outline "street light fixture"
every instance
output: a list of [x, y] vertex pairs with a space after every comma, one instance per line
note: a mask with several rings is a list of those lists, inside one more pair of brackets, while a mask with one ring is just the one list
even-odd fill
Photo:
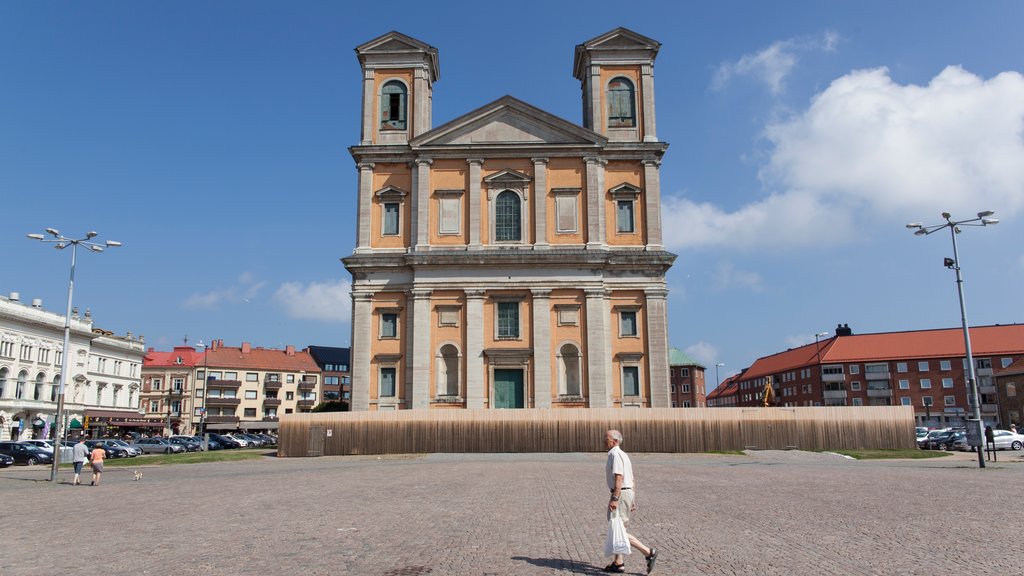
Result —
[[[955, 270], [965, 347], [966, 357], [968, 365], [968, 391], [972, 406], [971, 417], [968, 424], [975, 427], [977, 438], [983, 438], [980, 408], [980, 396], [978, 390], [969, 332], [963, 288], [963, 281], [959, 264], [958, 250], [956, 237], [961, 231], [961, 226], [976, 226], [981, 227], [998, 224], [999, 219], [989, 218], [995, 213], [991, 211], [977, 212], [977, 218], [957, 221], [953, 220], [949, 212], [943, 212], [942, 217], [946, 223], [926, 226], [919, 222], [909, 223], [905, 227], [915, 230], [914, 234], [920, 236], [928, 235], [946, 228], [950, 229], [953, 247], [953, 255], [952, 266], [948, 266]], [[979, 444], [976, 448], [980, 468], [985, 468], [982, 445]]]
[[[205, 431], [205, 424], [206, 412], [205, 399], [208, 393], [208, 385], [209, 381], [208, 368], [208, 360], [209, 346], [200, 341], [197, 346], [204, 349], [204, 363], [202, 396], [201, 397], [202, 405], [200, 411], [200, 416], [199, 435], [202, 439], [202, 447], [203, 451], [208, 451], [208, 440]], [[193, 414], [194, 417], [194, 409]]]
[[103, 252], [105, 247], [119, 247], [122, 243], [108, 240], [102, 245], [88, 241], [99, 235], [94, 231], [88, 232], [85, 238], [77, 239], [67, 238], [54, 228], [48, 228], [44, 230], [53, 238], [48, 238], [41, 234], [31, 233], [26, 235], [30, 239], [55, 244], [55, 248], [63, 249], [70, 245], [72, 249], [70, 272], [64, 330], [61, 373], [58, 391], [54, 431], [55, 447], [50, 482], [56, 482], [60, 457], [60, 442], [63, 438], [63, 415], [65, 399], [65, 383], [70, 377], [70, 340], [72, 305], [77, 249], [80, 244], [93, 252], [99, 253]]

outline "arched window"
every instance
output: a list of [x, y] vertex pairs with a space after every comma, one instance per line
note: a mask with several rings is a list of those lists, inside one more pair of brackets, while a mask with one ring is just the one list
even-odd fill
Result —
[[582, 395], [580, 383], [580, 354], [578, 348], [572, 344], [565, 344], [559, 349], [558, 358], [559, 356], [560, 393], [567, 396], [577, 397]]
[[607, 91], [608, 111], [608, 127], [636, 127], [635, 91], [633, 83], [629, 79], [622, 77], [616, 77], [609, 82]]
[[45, 376], [46, 375], [41, 372], [36, 375], [34, 386], [34, 392], [33, 399], [38, 400], [43, 400], [43, 387]]
[[460, 395], [460, 360], [458, 348], [451, 344], [446, 344], [440, 348], [439, 354], [438, 371], [438, 396], [451, 396], [456, 397]]
[[25, 389], [28, 375], [27, 371], [23, 370], [19, 373], [16, 388], [16, 392], [15, 399], [24, 399], [26, 391]]
[[54, 403], [57, 399], [57, 397], [61, 379], [61, 375], [56, 375], [53, 380], [53, 384], [51, 388], [51, 396], [50, 400]]
[[9, 375], [9, 370], [5, 367], [0, 368], [0, 398], [3, 398], [5, 396], [7, 380]]
[[519, 196], [514, 192], [506, 190], [500, 193], [497, 197], [495, 207], [495, 241], [521, 241], [521, 204]]
[[396, 80], [391, 80], [384, 84], [381, 91], [381, 129], [387, 129], [402, 130], [406, 129], [407, 117], [407, 90], [404, 84]]

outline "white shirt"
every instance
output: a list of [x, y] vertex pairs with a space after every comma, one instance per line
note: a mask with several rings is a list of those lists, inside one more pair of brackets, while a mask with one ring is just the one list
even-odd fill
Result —
[[633, 472], [631, 462], [629, 456], [617, 445], [608, 451], [608, 458], [606, 464], [606, 477], [609, 490], [615, 490], [615, 475], [618, 474], [623, 476], [622, 488], [633, 488], [634, 484]]

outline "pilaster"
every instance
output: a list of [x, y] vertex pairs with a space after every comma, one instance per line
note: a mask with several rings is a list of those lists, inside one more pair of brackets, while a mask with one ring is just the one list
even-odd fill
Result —
[[351, 410], [356, 411], [365, 411], [369, 409], [371, 379], [372, 315], [372, 294], [367, 292], [352, 292], [353, 305], [351, 362], [352, 390], [352, 397]]
[[587, 347], [588, 367], [589, 406], [593, 408], [602, 408], [611, 407], [611, 368], [608, 308], [608, 293], [603, 289], [589, 289], [585, 291], [586, 301]]
[[484, 159], [466, 159], [469, 166], [469, 191], [468, 195], [469, 225], [469, 250], [478, 250], [482, 248], [480, 239], [481, 195], [481, 170]]
[[372, 145], [376, 127], [373, 121], [375, 108], [374, 104], [375, 96], [375, 82], [373, 70], [368, 69], [364, 69], [363, 92], [362, 121], [361, 145]]
[[660, 198], [660, 167], [661, 161], [656, 159], [646, 159], [642, 162], [644, 169], [644, 190], [647, 240], [646, 249], [650, 251], [656, 251], [663, 250], [663, 237]]
[[466, 389], [466, 407], [470, 409], [485, 407], [484, 362], [483, 352], [484, 330], [484, 290], [466, 290]]
[[431, 289], [413, 289], [411, 293], [412, 307], [411, 315], [412, 319], [407, 333], [412, 350], [411, 379], [406, 386], [411, 388], [411, 408], [416, 409], [425, 409], [429, 407], [429, 400], [430, 370], [432, 353], [430, 349], [432, 332], [430, 320]]
[[414, 214], [413, 226], [415, 241], [415, 251], [429, 250], [429, 206], [430, 184], [430, 167], [433, 160], [419, 157], [415, 162], [416, 170], [416, 189], [413, 201], [413, 208]]
[[371, 229], [373, 184], [373, 163], [358, 163], [357, 167], [359, 171], [359, 179], [357, 205], [357, 243], [354, 252], [357, 254], [371, 252]]
[[410, 140], [415, 137], [430, 130], [429, 119], [430, 119], [429, 112], [430, 99], [428, 98], [429, 88], [429, 82], [427, 76], [427, 70], [423, 67], [414, 69], [414, 77], [413, 84], [415, 108], [412, 126], [413, 128]]
[[532, 160], [534, 167], [534, 218], [535, 230], [534, 249], [549, 249], [547, 237], [547, 205], [548, 189], [546, 176], [547, 158], [533, 158]]
[[586, 203], [587, 229], [586, 248], [591, 249], [600, 248], [602, 244], [600, 237], [600, 208], [603, 198], [603, 191], [599, 187], [598, 173], [600, 166], [600, 159], [596, 157], [584, 157], [586, 168]]
[[538, 408], [550, 408], [552, 395], [551, 362], [552, 352], [550, 290], [542, 289], [533, 289], [532, 293], [533, 301], [532, 305], [533, 313], [532, 324], [533, 328], [534, 370], [534, 400], [533, 407]]
[[671, 407], [670, 390], [669, 381], [667, 318], [667, 290], [661, 289], [649, 289], [645, 291], [646, 299], [648, 352], [649, 356], [648, 361], [650, 394], [649, 407]]
[[646, 63], [641, 66], [641, 82], [643, 97], [643, 131], [644, 135], [643, 140], [646, 142], [657, 142], [655, 115], [655, 97], [653, 67], [653, 63]]

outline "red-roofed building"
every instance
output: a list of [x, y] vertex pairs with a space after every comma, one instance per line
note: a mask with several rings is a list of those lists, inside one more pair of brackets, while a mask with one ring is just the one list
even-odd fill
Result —
[[727, 378], [718, 386], [707, 395], [707, 407], [733, 407], [737, 406], [738, 394], [738, 378], [742, 375], [735, 375]]
[[143, 405], [148, 419], [160, 419], [161, 426], [146, 431], [152, 433], [198, 434], [203, 430], [275, 432], [280, 414], [308, 412], [317, 404], [321, 385], [321, 370], [310, 354], [290, 346], [283, 349], [254, 347], [249, 342], [237, 347], [225, 347], [222, 340], [215, 340], [204, 353], [189, 346], [176, 347], [170, 352], [148, 351], [143, 368]]
[[993, 367], [995, 371], [995, 384], [1002, 427], [1007, 428], [1012, 424], [1016, 425], [1019, 434], [1022, 427], [1021, 417], [1024, 413], [1024, 358], [1017, 358], [1014, 362], [1004, 368], [1001, 364]]
[[[770, 379], [775, 391], [777, 406], [835, 406], [902, 405], [914, 406], [917, 422], [922, 425], [935, 426], [961, 423], [969, 413], [966, 359], [962, 328], [955, 328], [856, 335], [846, 326], [840, 325], [832, 338], [758, 359], [738, 379], [737, 406], [761, 406], [765, 385]], [[970, 334], [981, 401], [982, 418], [986, 424], [999, 425], [1006, 416], [1001, 416], [996, 386], [993, 380], [994, 370], [1003, 370], [1024, 358], [1024, 324], [973, 327]]]

